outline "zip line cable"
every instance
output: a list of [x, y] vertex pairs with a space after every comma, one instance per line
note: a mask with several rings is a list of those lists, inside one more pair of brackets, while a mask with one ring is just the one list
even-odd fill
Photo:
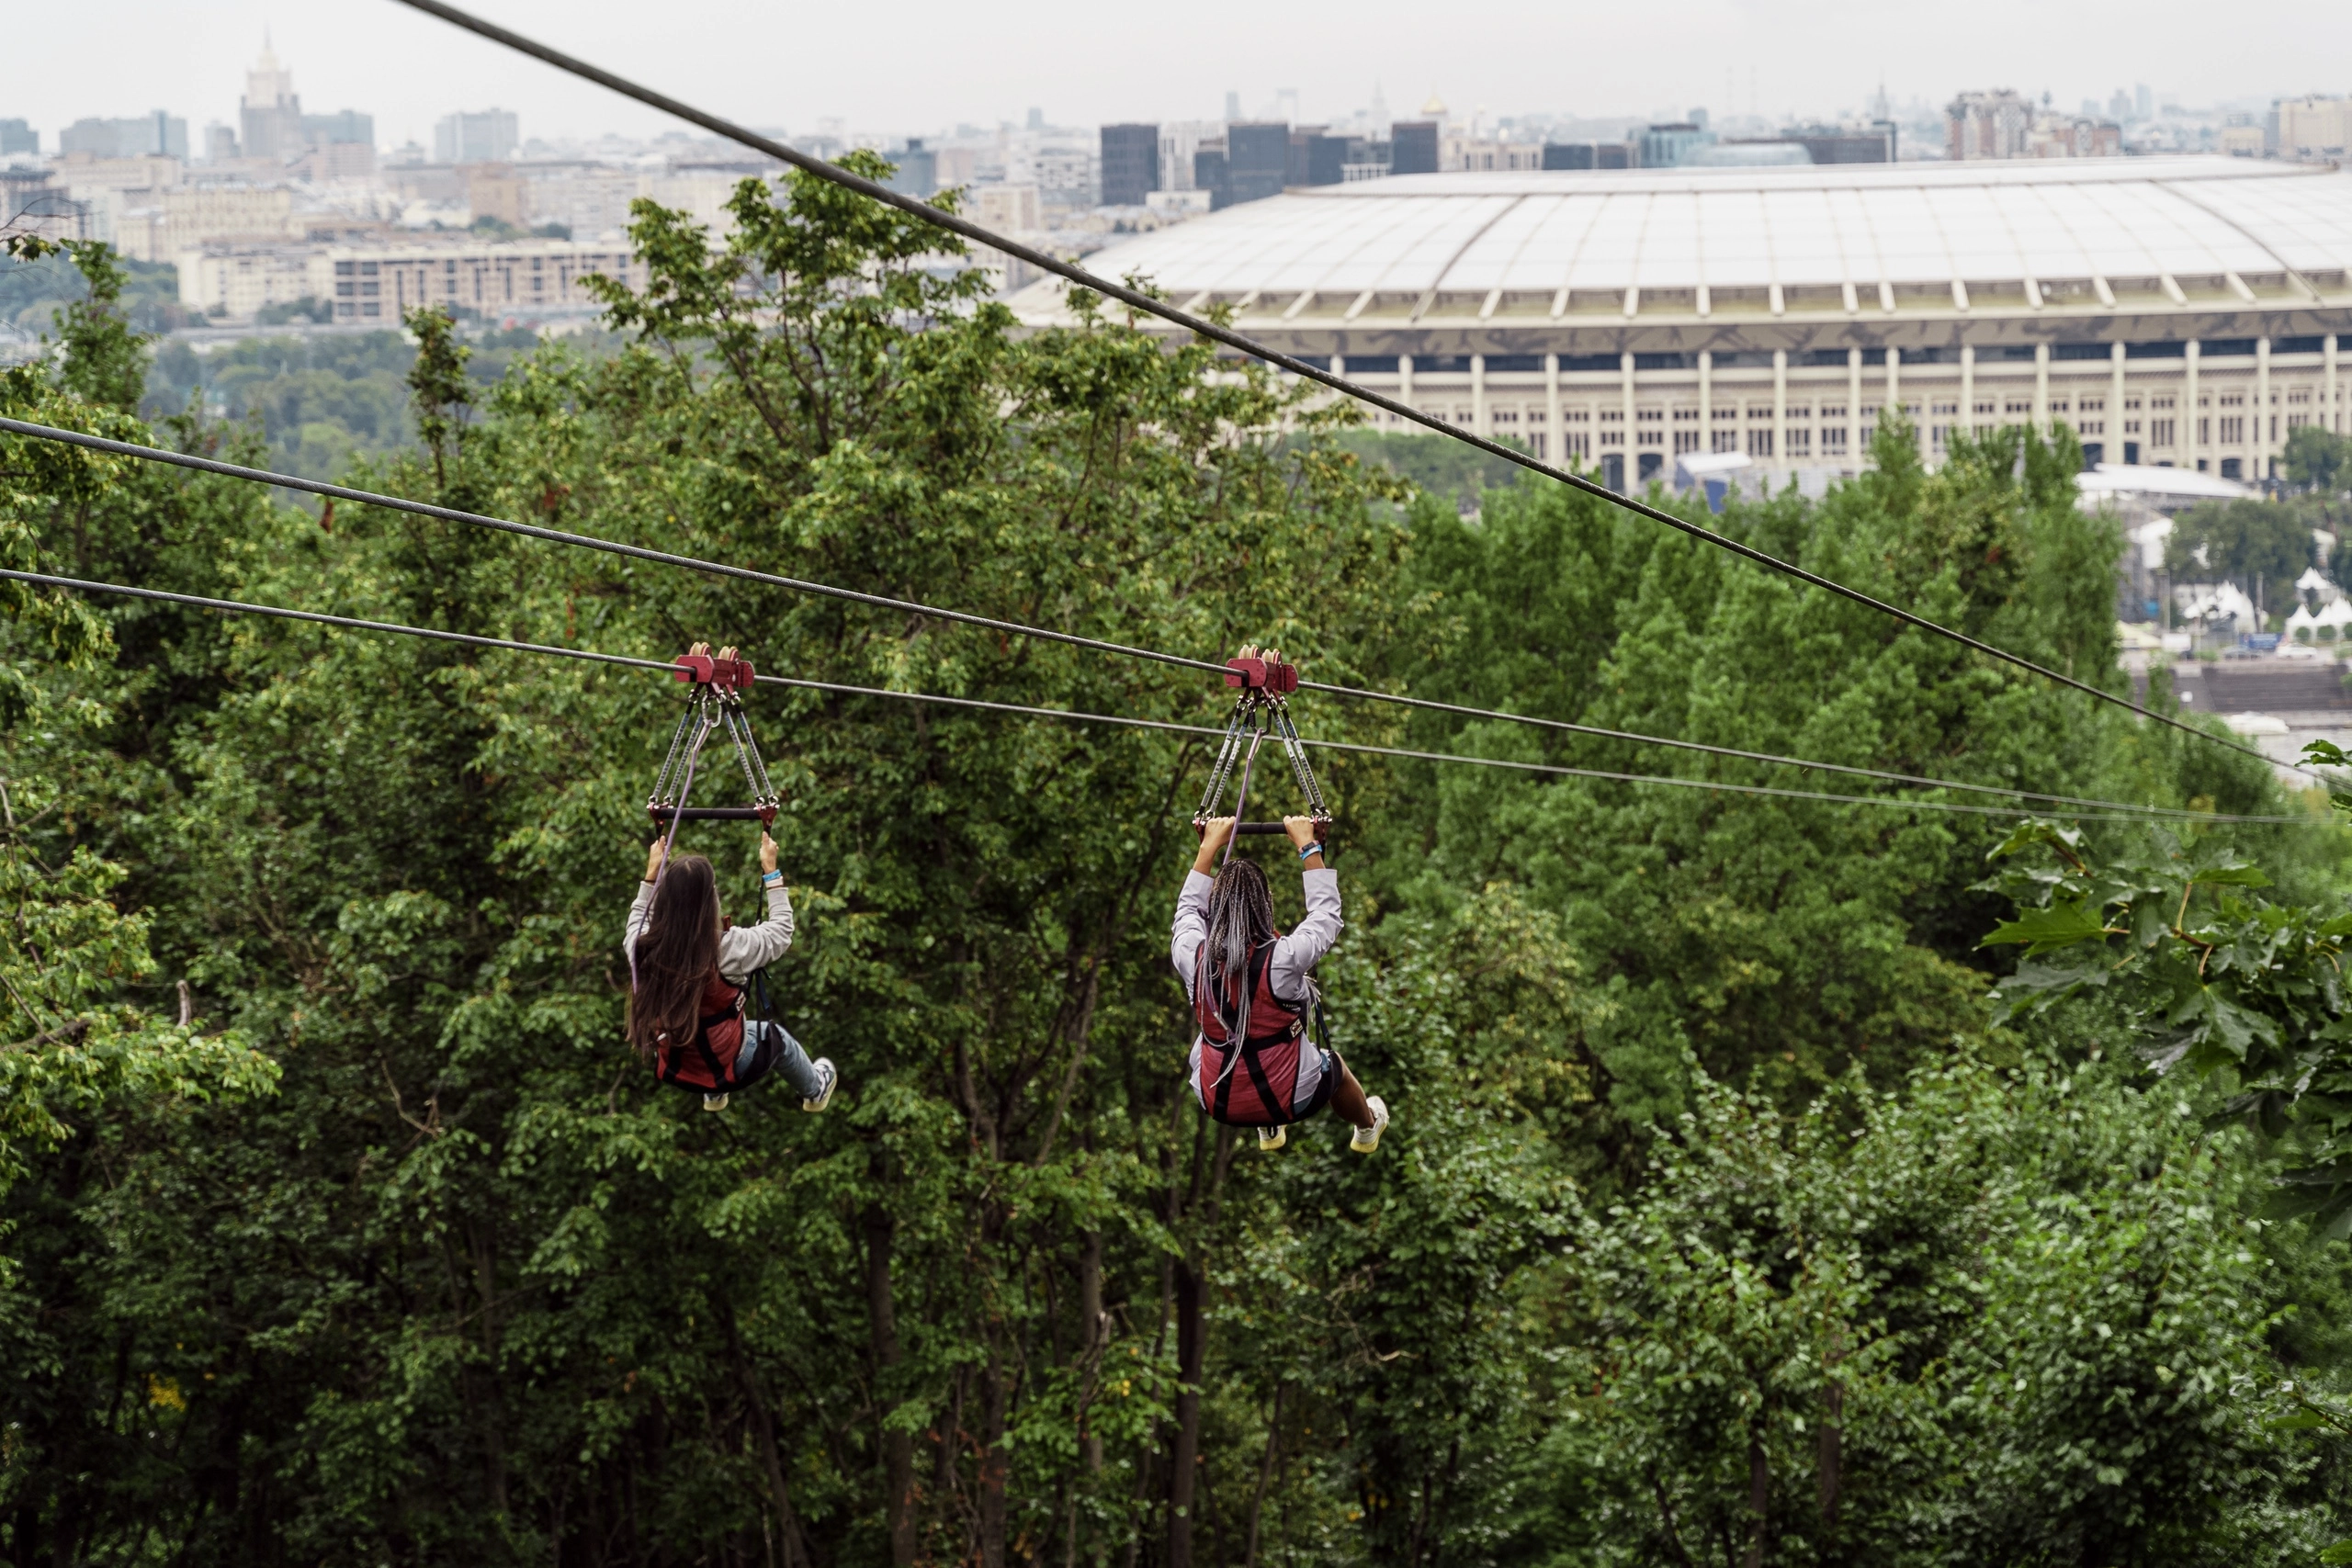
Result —
[[[0, 416], [0, 432], [78, 446], [86, 448], [696, 570], [1127, 656], [1224, 674], [1224, 666], [1147, 648], [1091, 638], [598, 538], [187, 454]], [[2200, 820], [2204, 814], [1933, 777], [1726, 747], [1363, 689], [1301, 680], [1299, 687], [1333, 694], [1596, 738], [1908, 784], [2093, 808], [2177, 815]]]
[[[0, 580], [192, 606], [221, 613], [250, 615], [372, 633], [405, 636], [478, 648], [524, 652], [594, 663], [675, 672], [672, 662], [112, 583], [0, 568]], [[1792, 799], [1990, 817], [2016, 817], [2015, 809], [1965, 803], [1917, 801], [1887, 796], [1855, 795], [1567, 766], [1321, 739], [1306, 739], [1303, 743], [1324, 750], [1622, 783]], [[1212, 727], [757, 673], [754, 681], [763, 684], [1216, 739], [1227, 732]], [[2096, 803], [2106, 810], [2061, 813], [2081, 820], [2144, 821], [2153, 816], [2191, 818], [2206, 823], [2311, 825], [2311, 818], [2277, 815], [2202, 813], [2116, 803]]]
[[1179, 655], [952, 610], [500, 518], [187, 454], [7, 418], [0, 418], [0, 431], [342, 500], [633, 558], [1023, 636], [1222, 674], [1226, 666]]
[[2247, 756], [2272, 761], [2257, 750], [2241, 745], [1937, 622], [1786, 560], [1459, 426], [1145, 292], [1110, 279], [776, 141], [582, 61], [440, 0], [396, 0], [411, 7], [682, 119], [972, 242], [1001, 252], [1113, 299], [1502, 459], [1928, 633]]

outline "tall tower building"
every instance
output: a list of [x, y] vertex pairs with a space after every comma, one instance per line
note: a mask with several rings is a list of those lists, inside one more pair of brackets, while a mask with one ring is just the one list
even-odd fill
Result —
[[291, 73], [277, 62], [266, 33], [264, 51], [249, 73], [241, 109], [243, 152], [246, 157], [260, 160], [285, 161], [298, 156], [305, 151], [300, 100], [292, 88]]

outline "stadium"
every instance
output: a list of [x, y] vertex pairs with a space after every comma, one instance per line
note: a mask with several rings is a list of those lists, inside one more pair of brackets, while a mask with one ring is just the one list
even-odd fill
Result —
[[[1467, 426], [1597, 468], [1613, 487], [1662, 476], [1677, 455], [1742, 453], [1768, 471], [1813, 479], [1853, 469], [1886, 408], [1907, 412], [1931, 463], [1954, 428], [2061, 423], [2079, 434], [2087, 461], [2170, 467], [2248, 481], [2272, 474], [2287, 432], [2303, 423], [2346, 430], [2337, 341], [2352, 325], [2352, 174], [2219, 157], [2068, 161], [1418, 175], [1288, 192], [1141, 237], [1088, 258], [1098, 275], [1145, 277], [1188, 310], [1227, 305], [1244, 332]], [[1016, 294], [1013, 308], [1033, 325], [1069, 320], [1062, 284], [1048, 278]]]

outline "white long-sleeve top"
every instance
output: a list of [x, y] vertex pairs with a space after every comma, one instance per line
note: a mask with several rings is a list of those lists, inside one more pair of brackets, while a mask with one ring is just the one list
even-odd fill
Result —
[[[1285, 1001], [1299, 1002], [1307, 998], [1309, 973], [1334, 944], [1343, 926], [1336, 871], [1308, 868], [1303, 874], [1306, 914], [1298, 926], [1277, 941], [1269, 964], [1269, 983], [1273, 995]], [[1191, 998], [1194, 983], [1197, 953], [1207, 936], [1208, 903], [1214, 879], [1195, 870], [1188, 873], [1177, 902], [1171, 934], [1170, 958]]]
[[[718, 967], [720, 976], [731, 984], [742, 984], [752, 973], [777, 959], [789, 948], [795, 932], [794, 916], [786, 889], [780, 881], [765, 888], [767, 918], [755, 926], [724, 928], [719, 936]], [[650, 916], [655, 885], [641, 881], [626, 922], [624, 950], [630, 953]]]

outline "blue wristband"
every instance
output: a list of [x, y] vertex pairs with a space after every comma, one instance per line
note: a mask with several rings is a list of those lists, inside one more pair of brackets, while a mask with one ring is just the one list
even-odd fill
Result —
[[1323, 852], [1326, 847], [1318, 841], [1314, 841], [1300, 849], [1298, 852], [1298, 859], [1304, 860]]
[[781, 883], [784, 879], [780, 870], [763, 873], [761, 880], [763, 886]]

